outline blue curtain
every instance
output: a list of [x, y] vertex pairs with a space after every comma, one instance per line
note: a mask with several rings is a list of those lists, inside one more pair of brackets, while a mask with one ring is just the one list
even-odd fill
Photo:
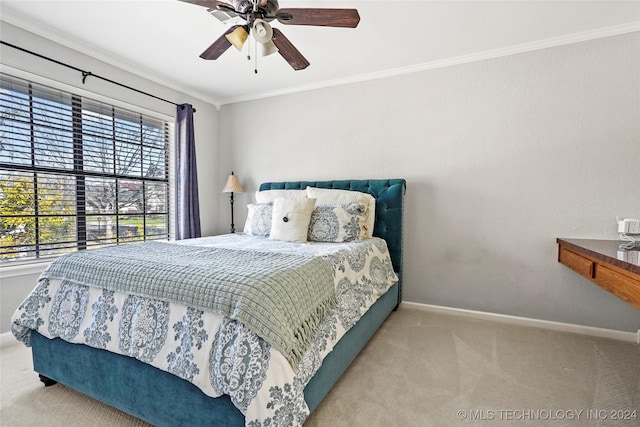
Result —
[[176, 154], [175, 172], [176, 176], [176, 231], [175, 236], [177, 240], [200, 237], [201, 233], [198, 190], [196, 159], [193, 119], [193, 107], [189, 104], [177, 105], [177, 117], [175, 130]]

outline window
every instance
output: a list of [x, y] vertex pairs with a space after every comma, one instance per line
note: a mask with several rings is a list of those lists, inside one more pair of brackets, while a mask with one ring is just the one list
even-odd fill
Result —
[[33, 259], [78, 250], [156, 239], [168, 240], [169, 235], [168, 161], [170, 136], [169, 124], [164, 121], [0, 73], [0, 262]]

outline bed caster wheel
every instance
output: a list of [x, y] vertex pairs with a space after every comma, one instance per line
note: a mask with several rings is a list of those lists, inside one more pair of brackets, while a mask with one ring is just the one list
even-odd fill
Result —
[[53, 386], [53, 385], [57, 384], [57, 381], [51, 379], [41, 374], [39, 374], [39, 378], [42, 383], [43, 383], [45, 387]]

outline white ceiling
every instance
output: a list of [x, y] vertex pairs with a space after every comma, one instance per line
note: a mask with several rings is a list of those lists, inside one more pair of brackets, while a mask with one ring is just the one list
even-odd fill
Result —
[[0, 17], [5, 21], [115, 65], [218, 105], [278, 94], [416, 71], [633, 31], [640, 31], [640, 1], [394, 1], [324, 1], [280, 0], [280, 7], [357, 8], [362, 19], [356, 29], [281, 25], [274, 20], [273, 27], [278, 27], [312, 64], [306, 70], [294, 71], [279, 54], [258, 58], [258, 74], [254, 74], [254, 63], [247, 60], [246, 55], [231, 48], [215, 61], [204, 61], [198, 56], [228, 28], [208, 14], [204, 8], [174, 0], [120, 1], [109, 0], [62, 1], [0, 0]]

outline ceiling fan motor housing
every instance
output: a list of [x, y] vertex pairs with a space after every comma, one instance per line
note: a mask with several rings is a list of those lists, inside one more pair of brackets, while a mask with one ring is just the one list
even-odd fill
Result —
[[257, 9], [263, 17], [267, 17], [274, 18], [279, 7], [277, 0], [233, 0], [232, 4], [236, 12], [240, 14], [247, 14], [252, 12], [254, 8], [254, 2], [258, 3], [257, 4]]

